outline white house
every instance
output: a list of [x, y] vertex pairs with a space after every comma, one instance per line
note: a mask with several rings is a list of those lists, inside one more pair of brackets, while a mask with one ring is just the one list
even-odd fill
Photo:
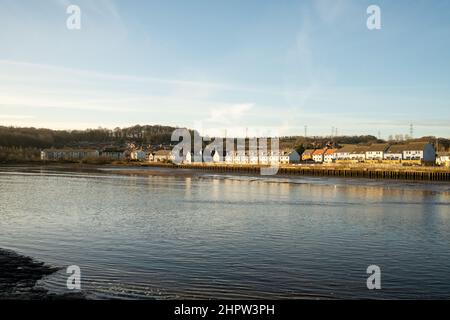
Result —
[[174, 161], [175, 157], [171, 150], [158, 150], [154, 155], [154, 161], [157, 162], [163, 162]]
[[450, 152], [445, 152], [443, 153], [438, 153], [438, 158], [437, 156], [436, 162], [438, 165], [445, 166], [450, 166]]
[[249, 162], [249, 155], [244, 152], [238, 152], [235, 158], [235, 162], [233, 163], [240, 164], [248, 164]]
[[146, 159], [146, 153], [142, 150], [134, 150], [130, 153], [130, 157], [132, 160], [143, 161]]
[[322, 163], [324, 160], [324, 156], [326, 149], [316, 149], [312, 154], [312, 159], [315, 161], [313, 162]]
[[436, 153], [433, 145], [427, 142], [416, 142], [408, 144], [403, 152], [403, 160], [419, 160], [431, 163], [435, 163], [436, 159]]
[[300, 156], [297, 151], [293, 150], [286, 150], [288, 151], [283, 151], [280, 156], [280, 163], [285, 164], [294, 163], [298, 163], [300, 160]]
[[337, 150], [336, 151], [335, 157], [336, 161], [341, 161], [350, 160], [351, 158], [351, 154], [356, 150], [356, 146], [354, 145], [346, 145], [341, 148]]
[[392, 160], [401, 161], [403, 158], [403, 152], [406, 148], [406, 145], [393, 145], [388, 148], [388, 149], [384, 154], [383, 158], [385, 159], [383, 160]]
[[225, 163], [228, 164], [233, 164], [234, 162], [235, 153], [233, 152], [228, 152], [225, 157]]
[[327, 149], [324, 154], [324, 163], [331, 163], [335, 161], [336, 159], [336, 153], [337, 149]]
[[280, 155], [279, 151], [271, 151], [269, 154], [268, 161], [269, 159], [269, 163], [279, 163], [280, 161]]
[[383, 160], [385, 152], [388, 150], [389, 146], [388, 144], [371, 144], [367, 149], [366, 154], [365, 156], [366, 160]]
[[249, 163], [255, 165], [259, 163], [259, 159], [258, 154], [257, 152], [250, 152], [249, 155]]
[[214, 163], [218, 163], [222, 161], [220, 154], [215, 150], [213, 150], [212, 155], [212, 162]]
[[289, 154], [287, 153], [282, 152], [280, 155], [279, 160], [280, 158], [280, 163], [283, 164], [289, 164]]
[[269, 156], [268, 152], [264, 151], [260, 151], [259, 154], [259, 163], [263, 165], [268, 165], [269, 163]]
[[353, 160], [357, 161], [362, 162], [366, 160], [366, 153], [368, 149], [368, 147], [364, 146], [356, 146], [356, 147], [353, 152], [350, 152], [349, 158], [351, 159], [349, 160]]
[[184, 158], [183, 163], [190, 164], [192, 161], [192, 157], [191, 152], [188, 151], [186, 154], [185, 159]]

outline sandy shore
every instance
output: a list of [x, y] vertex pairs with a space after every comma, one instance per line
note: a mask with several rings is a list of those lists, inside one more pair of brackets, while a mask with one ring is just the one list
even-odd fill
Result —
[[50, 294], [44, 289], [36, 287], [37, 281], [57, 271], [59, 268], [52, 267], [36, 261], [29, 257], [23, 256], [11, 251], [0, 249], [0, 299], [40, 300], [45, 299], [82, 299], [85, 297], [79, 294], [59, 295]]

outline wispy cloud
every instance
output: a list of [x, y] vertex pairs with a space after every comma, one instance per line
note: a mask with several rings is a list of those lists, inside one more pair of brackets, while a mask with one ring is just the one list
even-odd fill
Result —
[[244, 103], [240, 104], [237, 104], [215, 109], [210, 110], [210, 115], [206, 122], [211, 122], [217, 124], [230, 124], [237, 121], [244, 119], [248, 115], [248, 111], [250, 111], [254, 105], [254, 103]]
[[31, 119], [35, 117], [28, 115], [27, 115], [7, 114], [0, 114], [0, 119], [3, 120], [16, 120]]
[[141, 76], [122, 74], [107, 73], [89, 70], [79, 69], [57, 66], [9, 60], [4, 60], [0, 59], [0, 68], [9, 68], [13, 67], [20, 68], [23, 77], [27, 79], [49, 76], [58, 77], [62, 80], [66, 79], [73, 80], [73, 77], [82, 78], [83, 81], [87, 78], [93, 78], [98, 80], [138, 82], [145, 83], [156, 83], [164, 85], [177, 86], [206, 88], [223, 91], [232, 91], [254, 93], [277, 94], [282, 95], [284, 91], [274, 91], [262, 89], [238, 86], [210, 81], [204, 82], [192, 80], [158, 78], [160, 77]]

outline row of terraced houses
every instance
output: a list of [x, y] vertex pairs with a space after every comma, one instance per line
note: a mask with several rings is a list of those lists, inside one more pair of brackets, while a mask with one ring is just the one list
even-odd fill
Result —
[[337, 149], [328, 148], [311, 150], [313, 149], [306, 150], [302, 155], [302, 160], [306, 161], [310, 160], [319, 163], [348, 162], [405, 162], [430, 164], [434, 164], [437, 159], [435, 150], [432, 144], [427, 142], [412, 142], [414, 143], [392, 145], [388, 144], [374, 144], [366, 146], [354, 145], [347, 145]]
[[[242, 164], [263, 165], [276, 163], [285, 164], [293, 164], [301, 162], [320, 163], [355, 163], [359, 162], [378, 163], [401, 163], [450, 165], [450, 153], [442, 153], [437, 155], [432, 144], [425, 142], [415, 142], [404, 144], [374, 144], [366, 146], [356, 145], [346, 145], [339, 149], [333, 148], [307, 149], [300, 155], [294, 150], [285, 150], [274, 152], [231, 152], [220, 154], [214, 151], [207, 162], [232, 164]], [[171, 150], [146, 151], [139, 149], [129, 151], [111, 148], [101, 150], [83, 149], [46, 149], [41, 152], [41, 160], [82, 160], [88, 158], [106, 158], [112, 160], [127, 160], [157, 162], [173, 162], [176, 157]], [[189, 152], [179, 162], [190, 163], [206, 160], [201, 154], [196, 157]]]

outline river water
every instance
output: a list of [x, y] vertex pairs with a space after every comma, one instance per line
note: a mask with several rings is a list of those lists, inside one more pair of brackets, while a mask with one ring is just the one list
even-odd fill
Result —
[[[161, 299], [184, 298], [192, 299], [209, 298], [332, 298], [450, 298], [450, 185], [446, 183], [429, 183], [333, 178], [289, 178], [219, 175], [178, 171], [185, 174], [173, 174], [167, 169], [152, 169], [151, 174], [134, 173], [132, 168], [125, 174], [112, 168], [86, 171], [46, 167], [2, 167], [0, 171], [0, 247], [11, 249], [63, 269], [39, 284], [55, 293], [66, 293], [66, 266], [75, 265], [80, 266], [82, 290], [91, 298], [140, 298]], [[378, 265], [381, 270], [381, 290], [368, 290], [366, 284], [368, 265]]]

